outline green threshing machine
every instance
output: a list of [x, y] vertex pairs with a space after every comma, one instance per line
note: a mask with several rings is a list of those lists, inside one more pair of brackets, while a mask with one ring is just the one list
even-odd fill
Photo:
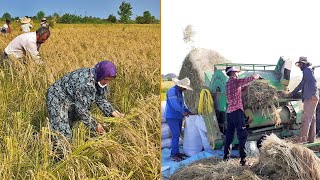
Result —
[[[276, 65], [266, 64], [245, 64], [227, 63], [214, 65], [214, 73], [210, 72], [206, 72], [205, 75], [204, 86], [210, 89], [213, 99], [217, 118], [221, 132], [224, 133], [225, 129], [226, 115], [227, 105], [225, 88], [228, 77], [225, 72], [226, 66], [232, 66], [236, 67], [242, 71], [239, 75], [239, 78], [243, 78], [248, 77], [256, 73], [266, 80], [272, 85], [277, 88], [278, 91], [288, 90], [288, 86], [290, 81], [290, 76], [292, 63], [290, 60], [286, 60], [281, 56]], [[244, 105], [245, 113], [248, 118], [249, 114], [253, 120], [247, 125], [248, 137], [248, 141], [256, 141], [264, 135], [273, 133], [282, 138], [289, 137], [295, 135], [299, 135], [300, 131], [302, 115], [302, 106], [301, 98], [297, 98], [283, 99], [279, 99], [279, 105], [277, 110], [279, 113], [281, 120], [281, 124], [276, 127], [272, 118], [273, 117], [264, 116], [261, 110], [254, 111], [254, 112], [247, 108], [245, 104]], [[223, 142], [222, 140], [220, 141], [216, 141], [216, 147], [221, 147]], [[236, 137], [233, 144], [237, 144], [238, 141]], [[309, 146], [313, 146], [311, 143]]]

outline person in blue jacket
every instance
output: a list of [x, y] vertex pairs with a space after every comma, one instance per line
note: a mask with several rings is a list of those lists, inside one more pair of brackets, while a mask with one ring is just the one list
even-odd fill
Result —
[[193, 114], [195, 114], [190, 112], [190, 111], [186, 105], [184, 100], [183, 93], [186, 90], [193, 90], [190, 86], [190, 80], [187, 78], [180, 80], [173, 78], [173, 82], [175, 83], [175, 86], [171, 87], [168, 91], [166, 95], [166, 100], [165, 117], [171, 131], [172, 135], [172, 141], [171, 160], [180, 162], [179, 161], [183, 160], [186, 156], [183, 154], [179, 152], [179, 139], [182, 127], [182, 124], [183, 118]]
[[301, 126], [300, 134], [299, 138], [297, 142], [300, 143], [305, 143], [307, 142], [312, 143], [315, 141], [316, 137], [316, 109], [319, 99], [319, 93], [317, 87], [317, 81], [315, 77], [313, 69], [311, 68], [312, 64], [311, 63], [307, 61], [307, 57], [302, 57], [298, 58], [300, 59], [294, 64], [299, 67], [303, 73], [303, 76], [301, 81], [297, 87], [291, 92], [291, 96], [293, 96], [298, 93], [296, 92], [302, 91], [302, 102], [304, 103], [303, 108], [303, 112]]
[[[72, 125], [77, 121], [82, 121], [86, 127], [92, 131], [97, 132], [101, 134], [105, 132], [103, 126], [96, 121], [90, 113], [90, 108], [95, 102], [105, 116], [112, 117], [123, 117], [124, 115], [116, 110], [106, 98], [105, 94], [108, 90], [107, 85], [116, 78], [116, 67], [111, 61], [103, 61], [98, 63], [92, 68], [82, 68], [69, 73], [54, 83], [48, 88], [46, 96], [46, 105], [50, 127], [53, 131], [62, 135], [70, 142], [72, 138]], [[57, 151], [61, 150], [57, 146], [57, 138], [53, 137], [53, 144]]]

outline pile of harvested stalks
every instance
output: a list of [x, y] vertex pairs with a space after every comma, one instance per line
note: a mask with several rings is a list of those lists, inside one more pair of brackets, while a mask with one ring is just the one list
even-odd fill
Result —
[[262, 142], [262, 146], [260, 150], [260, 155], [259, 162], [261, 169], [266, 168], [266, 169], [271, 168], [274, 170], [278, 169], [278, 171], [283, 171], [283, 173], [286, 173], [285, 177], [292, 177], [292, 179], [320, 180], [320, 159], [315, 155], [313, 151], [301, 145], [291, 143], [280, 139], [276, 135], [272, 134], [266, 137], [266, 140]]
[[182, 79], [186, 77], [190, 78], [190, 84], [194, 91], [187, 91], [184, 93], [184, 97], [186, 104], [191, 111], [193, 112], [197, 112], [197, 108], [199, 100], [199, 96], [201, 91], [204, 84], [205, 74], [205, 72], [214, 72], [214, 64], [225, 63], [230, 61], [226, 59], [221, 55], [217, 52], [213, 50], [200, 48], [196, 48], [191, 50], [184, 60], [180, 70], [178, 79]]
[[290, 143], [280, 139], [276, 135], [272, 134], [262, 142], [262, 146], [258, 157], [247, 158], [247, 162], [252, 162], [254, 166], [239, 166], [239, 159], [230, 160], [226, 162], [219, 158], [214, 157], [200, 160], [189, 165], [183, 167], [169, 178], [173, 180], [178, 179], [193, 179], [201, 180], [208, 179], [231, 179], [238, 180], [242, 179], [257, 180], [290, 180], [294, 179], [313, 180], [320, 180], [320, 160], [313, 152], [304, 146]]
[[226, 162], [219, 158], [212, 157], [212, 158], [203, 159], [193, 163], [191, 165], [183, 167], [170, 177], [171, 180], [178, 180], [182, 179], [187, 180], [195, 180], [193, 179], [201, 180], [212, 179], [219, 180], [234, 179], [241, 180], [239, 179], [254, 180], [259, 180], [259, 178], [250, 170], [248, 166], [246, 167], [240, 166], [238, 160], [231, 160]]
[[242, 100], [245, 107], [245, 108], [249, 108], [255, 111], [261, 110], [262, 115], [266, 117], [270, 117], [274, 120], [275, 124], [275, 125], [279, 125], [281, 122], [280, 116], [278, 112], [277, 111], [276, 107], [279, 106], [278, 101], [278, 96], [277, 89], [269, 84], [267, 80], [256, 80], [249, 84], [246, 89], [244, 93], [242, 93]]

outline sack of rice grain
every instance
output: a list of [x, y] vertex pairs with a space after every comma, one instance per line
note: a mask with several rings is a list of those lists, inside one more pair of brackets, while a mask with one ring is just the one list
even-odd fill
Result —
[[166, 123], [162, 123], [161, 128], [162, 139], [168, 138], [172, 136], [170, 128], [168, 124]]
[[198, 153], [202, 151], [203, 147], [203, 145], [201, 139], [201, 138], [198, 127], [196, 125], [196, 121], [200, 120], [198, 115], [193, 115], [191, 116], [190, 116], [185, 119], [184, 136], [183, 148], [184, 152], [187, 156], [191, 156]]
[[[161, 142], [161, 147], [164, 148], [171, 148], [172, 146], [172, 138], [170, 137], [168, 138], [162, 139]], [[180, 147], [183, 143], [183, 139], [181, 138], [179, 138], [179, 145]]]

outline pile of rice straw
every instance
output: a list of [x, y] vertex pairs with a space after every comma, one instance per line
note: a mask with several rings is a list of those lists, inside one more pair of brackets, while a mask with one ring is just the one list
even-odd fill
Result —
[[232, 160], [225, 162], [224, 160], [223, 162], [221, 158], [215, 158], [211, 158], [203, 159], [199, 161], [195, 162], [188, 166], [183, 167], [170, 177], [171, 180], [182, 180], [180, 179], [187, 180], [203, 180], [212, 179], [219, 180], [234, 179], [238, 180], [242, 179], [251, 180], [256, 180], [260, 179], [248, 168], [250, 167], [243, 167], [238, 164], [240, 164], [238, 160]]
[[262, 142], [262, 146], [258, 157], [247, 158], [247, 161], [252, 162], [254, 166], [239, 166], [239, 159], [233, 159], [227, 162], [223, 162], [221, 158], [210, 158], [201, 160], [193, 163], [180, 169], [169, 178], [174, 180], [183, 179], [196, 179], [200, 180], [211, 179], [231, 179], [238, 180], [242, 179], [257, 180], [290, 180], [294, 179], [313, 180], [320, 180], [320, 159], [309, 149], [301, 145], [291, 143], [280, 139], [276, 135], [272, 134]]
[[264, 168], [268, 169], [269, 168], [275, 171], [281, 171], [285, 177], [293, 177], [290, 179], [320, 180], [320, 160], [313, 151], [299, 144], [295, 144], [279, 139], [276, 135], [272, 134], [269, 136], [267, 136], [266, 140], [262, 142], [262, 146], [260, 150], [259, 165], [262, 172]]
[[246, 88], [246, 89], [242, 94], [242, 99], [244, 106], [244, 108], [249, 108], [255, 111], [261, 110], [263, 116], [268, 117], [272, 117], [273, 121], [274, 121], [275, 125], [279, 125], [281, 122], [280, 116], [278, 111], [276, 107], [279, 106], [278, 101], [278, 96], [277, 89], [273, 86], [270, 85], [267, 80], [258, 80], [251, 82]]
[[204, 84], [205, 72], [214, 72], [214, 64], [231, 62], [230, 61], [226, 59], [214, 50], [200, 48], [196, 48], [191, 50], [187, 56], [186, 56], [179, 73], [179, 79], [183, 79], [183, 78], [187, 77], [190, 79], [191, 87], [195, 90], [193, 91], [186, 91], [184, 94], [186, 104], [191, 111], [193, 112], [197, 112], [197, 108], [199, 100], [199, 96], [201, 91]]

